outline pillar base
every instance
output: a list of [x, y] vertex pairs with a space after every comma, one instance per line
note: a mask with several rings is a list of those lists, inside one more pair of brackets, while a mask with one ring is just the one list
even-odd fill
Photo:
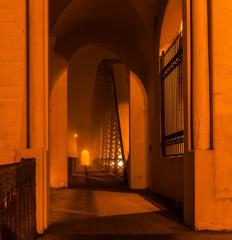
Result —
[[184, 158], [184, 220], [185, 224], [189, 226], [195, 230], [213, 230], [211, 225], [213, 217], [216, 217], [216, 213], [214, 216], [214, 207], [216, 203], [216, 197], [214, 193], [215, 184], [214, 173], [214, 150], [196, 150], [196, 151], [185, 153]]

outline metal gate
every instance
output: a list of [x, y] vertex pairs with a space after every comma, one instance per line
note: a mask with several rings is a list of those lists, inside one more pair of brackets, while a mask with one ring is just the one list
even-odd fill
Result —
[[29, 159], [27, 160], [22, 160], [21, 162], [7, 165], [1, 165], [0, 168], [0, 232], [0, 239], [3, 240], [25, 240], [23, 239], [31, 240], [35, 239], [36, 231], [36, 164], [36, 159]]
[[161, 95], [161, 112], [162, 120], [161, 118], [162, 136], [162, 146], [163, 156], [179, 156], [183, 155], [184, 151], [184, 107], [183, 84], [183, 37], [181, 32], [176, 38], [169, 48], [164, 52], [163, 51], [160, 61]]

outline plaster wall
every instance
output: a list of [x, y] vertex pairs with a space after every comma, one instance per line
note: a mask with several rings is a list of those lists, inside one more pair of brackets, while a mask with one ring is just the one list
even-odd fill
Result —
[[0, 131], [0, 164], [9, 163], [16, 161], [16, 150], [26, 147], [26, 79], [26, 27], [25, 0], [14, 0], [10, 1], [4, 0], [0, 2], [0, 30], [1, 28], [0, 39], [1, 44], [0, 47], [0, 109], [1, 115], [0, 122], [1, 126]]

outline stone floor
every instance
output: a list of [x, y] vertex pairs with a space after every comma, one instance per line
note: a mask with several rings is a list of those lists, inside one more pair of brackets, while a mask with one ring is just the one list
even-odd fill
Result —
[[194, 233], [182, 224], [177, 217], [170, 212], [166, 207], [159, 203], [152, 200], [148, 199], [142, 193], [129, 191], [125, 185], [114, 177], [101, 171], [90, 170], [87, 172], [79, 172], [73, 182], [73, 187], [69, 189], [55, 190], [51, 190], [50, 226], [48, 230], [41, 240], [87, 240], [91, 239], [102, 240], [110, 239], [135, 240], [158, 239], [175, 240], [193, 240], [197, 239], [202, 240], [223, 240], [232, 239], [232, 234]]

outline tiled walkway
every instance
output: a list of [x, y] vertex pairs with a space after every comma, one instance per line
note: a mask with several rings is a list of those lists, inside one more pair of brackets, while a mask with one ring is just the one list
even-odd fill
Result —
[[46, 234], [42, 239], [59, 240], [85, 240], [94, 239], [98, 240], [113, 239], [133, 240], [160, 239], [178, 240], [183, 239], [190, 240], [194, 239], [205, 240], [217, 239], [220, 240], [232, 239], [230, 234], [219, 235], [217, 234], [197, 234], [192, 232], [181, 224], [178, 219], [174, 216], [164, 207], [157, 203], [148, 200], [138, 193], [128, 191], [126, 187], [120, 182], [111, 176], [99, 171], [90, 171], [88, 176], [78, 175], [72, 189], [54, 190], [51, 191], [50, 226]]

